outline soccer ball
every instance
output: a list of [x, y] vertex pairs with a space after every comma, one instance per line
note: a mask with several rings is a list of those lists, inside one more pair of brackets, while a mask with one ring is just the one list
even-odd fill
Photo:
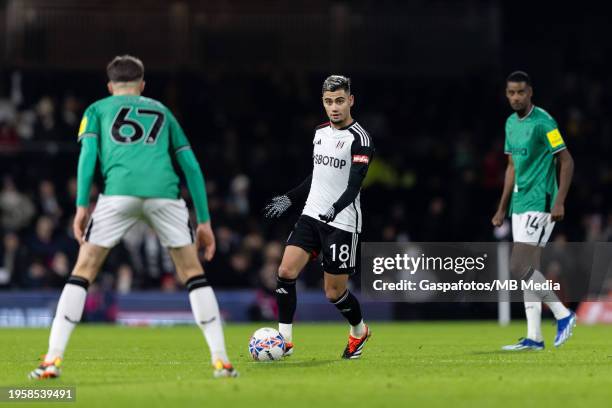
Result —
[[261, 328], [255, 331], [250, 340], [249, 345], [249, 352], [255, 361], [273, 361], [281, 359], [285, 350], [285, 341], [283, 336], [276, 330], [272, 328]]

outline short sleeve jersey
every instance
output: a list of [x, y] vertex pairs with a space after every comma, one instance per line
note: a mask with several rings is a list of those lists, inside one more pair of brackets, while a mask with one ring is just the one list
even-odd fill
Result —
[[[330, 125], [329, 122], [319, 126], [315, 131], [313, 142], [313, 169], [311, 187], [302, 213], [318, 220], [320, 214], [324, 214], [339, 198], [347, 188], [351, 166], [355, 164], [369, 164], [374, 152], [372, 140], [368, 132], [355, 121], [345, 128], [337, 129]], [[361, 233], [362, 217], [360, 203], [360, 193], [353, 202], [336, 215], [335, 219], [328, 225], [350, 232]]]
[[519, 214], [529, 211], [550, 212], [558, 191], [555, 162], [555, 154], [566, 148], [565, 143], [558, 129], [556, 121], [545, 110], [534, 106], [531, 112], [524, 118], [519, 118], [515, 112], [507, 119], [505, 129], [505, 153], [512, 155], [515, 171], [515, 184], [512, 196], [510, 213]]

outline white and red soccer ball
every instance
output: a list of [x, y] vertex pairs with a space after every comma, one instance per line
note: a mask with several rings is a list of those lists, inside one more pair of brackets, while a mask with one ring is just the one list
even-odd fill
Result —
[[281, 359], [285, 351], [285, 339], [278, 331], [272, 328], [260, 328], [253, 334], [249, 342], [249, 352], [255, 361], [273, 361]]

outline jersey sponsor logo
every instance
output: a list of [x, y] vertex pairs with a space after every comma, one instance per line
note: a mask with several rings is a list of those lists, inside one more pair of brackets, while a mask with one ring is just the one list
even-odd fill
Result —
[[332, 167], [342, 169], [346, 164], [346, 160], [324, 155], [319, 154], [315, 154], [313, 157], [314, 165], [318, 164]]
[[369, 162], [369, 157], [366, 155], [353, 155], [352, 158], [353, 163], [363, 163], [368, 164]]
[[321, 139], [319, 139], [313, 143], [316, 145], [321, 145], [322, 143]]
[[345, 142], [343, 141], [339, 141], [336, 146], [337, 149], [339, 149], [343, 148]]
[[552, 148], [555, 148], [559, 146], [564, 144], [563, 138], [562, 137], [558, 129], [555, 129], [547, 133], [547, 138]]
[[510, 150], [511, 154], [514, 155], [526, 156], [528, 153], [527, 148], [514, 148]]
[[78, 136], [81, 136], [85, 131], [87, 127], [88, 120], [86, 116], [83, 116], [82, 120], [79, 127]]

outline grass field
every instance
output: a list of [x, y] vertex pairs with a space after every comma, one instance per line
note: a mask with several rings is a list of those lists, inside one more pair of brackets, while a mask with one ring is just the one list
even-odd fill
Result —
[[[542, 352], [505, 353], [498, 351], [500, 346], [514, 340], [523, 333], [523, 323], [500, 329], [495, 323], [439, 323], [371, 324], [373, 336], [361, 360], [343, 361], [339, 357], [345, 344], [346, 326], [334, 324], [298, 324], [294, 330], [296, 349], [293, 356], [281, 362], [253, 363], [246, 350], [250, 332], [263, 325], [231, 325], [225, 329], [229, 352], [241, 375], [238, 379], [213, 379], [208, 364], [208, 354], [202, 335], [196, 327], [144, 328], [80, 325], [74, 333], [66, 358], [62, 379], [44, 385], [76, 386], [77, 401], [67, 406], [100, 407], [203, 407], [224, 406], [237, 407], [278, 406], [320, 408], [329, 406], [338, 407], [432, 406], [437, 407], [552, 407], [571, 406], [612, 407], [612, 327], [599, 326], [589, 327], [578, 326], [571, 341], [559, 350], [553, 348], [554, 325], [545, 323], [545, 335], [549, 348]], [[40, 329], [0, 329], [0, 386], [32, 386], [25, 378], [45, 350], [48, 331]], [[18, 403], [20, 407], [46, 405]]]

